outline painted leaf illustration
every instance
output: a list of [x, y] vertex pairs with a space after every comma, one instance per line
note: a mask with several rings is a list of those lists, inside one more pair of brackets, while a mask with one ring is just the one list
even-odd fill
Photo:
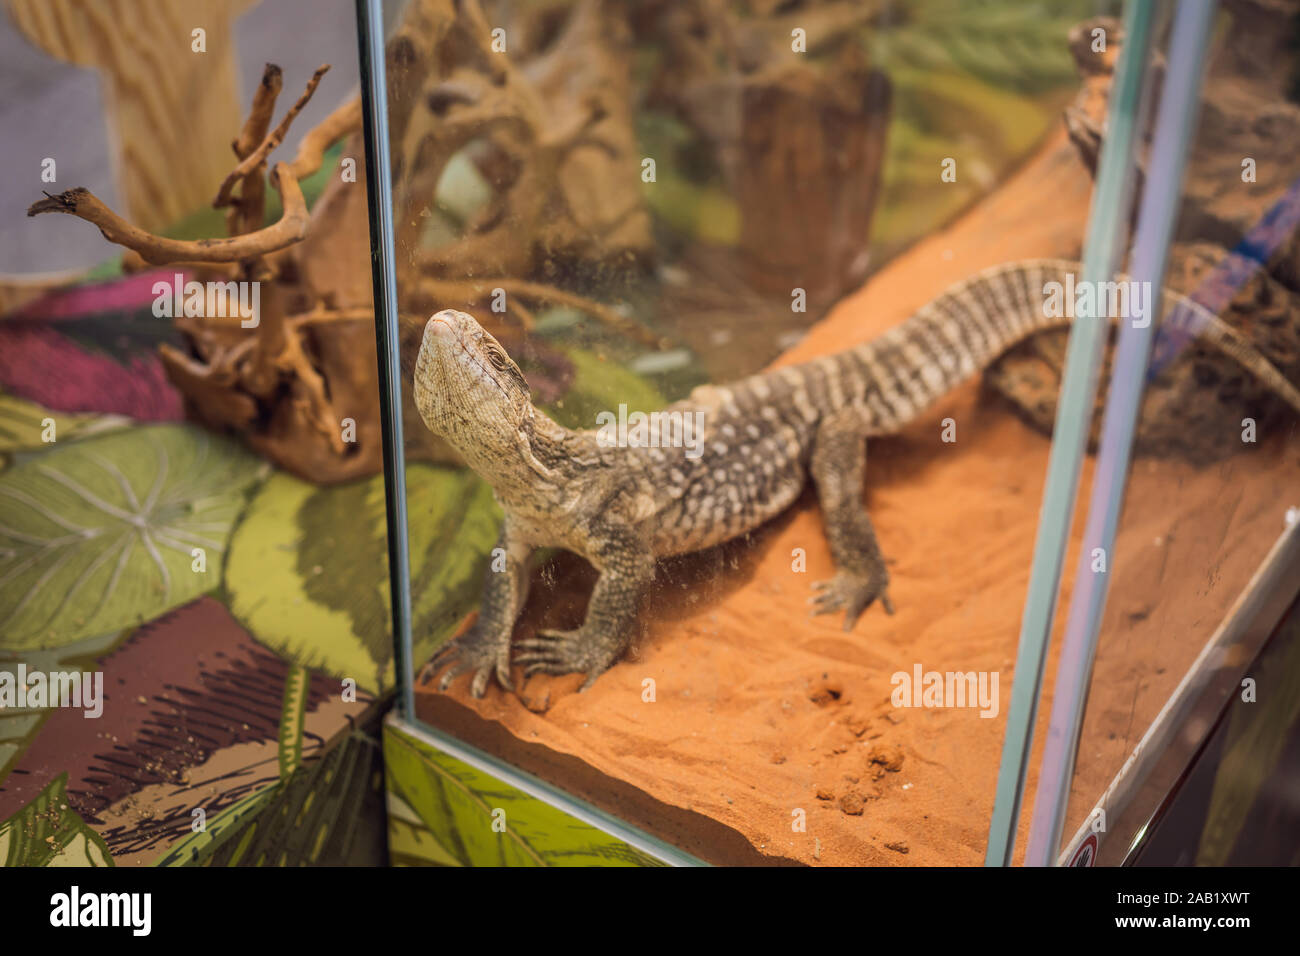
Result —
[[382, 770], [378, 742], [355, 729], [324, 755], [300, 765], [291, 777], [244, 798], [208, 819], [205, 832], [192, 834], [166, 852], [154, 866], [220, 866], [384, 865], [381, 833], [371, 829], [370, 819], [382, 815]]
[[[244, 493], [265, 472], [266, 466], [232, 443], [193, 427], [162, 425], [89, 438], [22, 462], [0, 474], [0, 647], [12, 650], [58, 647], [86, 637], [137, 625], [218, 586], [223, 556], [232, 526], [245, 504]], [[194, 571], [194, 548], [203, 549], [206, 571]]]
[[203, 829], [178, 842], [152, 864], [159, 867], [203, 865], [215, 852], [240, 831], [242, 824], [256, 817], [274, 799], [281, 789], [282, 784], [273, 784], [246, 795], [206, 820]]
[[410, 813], [415, 813], [423, 824], [421, 852], [409, 855], [404, 862], [469, 866], [659, 866], [664, 864], [636, 848], [433, 747], [387, 728], [384, 734], [384, 757], [389, 793], [395, 795], [402, 846], [411, 849], [415, 835]]
[[67, 773], [54, 780], [28, 805], [0, 825], [0, 866], [14, 867], [21, 866], [113, 866], [113, 860], [103, 839], [67, 806], [66, 791]]
[[60, 441], [122, 426], [130, 421], [126, 417], [113, 415], [82, 415], [53, 411], [0, 391], [0, 452], [49, 448], [46, 435]]
[[461, 866], [460, 861], [453, 856], [432, 835], [416, 811], [392, 790], [386, 792], [387, 839], [390, 866], [399, 867], [430, 866]]
[[[355, 680], [360, 687], [375, 693], [390, 686], [394, 679], [383, 477], [321, 489], [284, 474], [275, 474], [260, 490], [233, 539], [225, 579], [233, 613], [258, 640], [296, 665]], [[496, 538], [500, 517], [487, 486], [467, 471], [417, 464], [407, 470], [409, 531], [412, 568], [413, 631], [417, 661], [445, 639], [476, 603], [488, 552]]]

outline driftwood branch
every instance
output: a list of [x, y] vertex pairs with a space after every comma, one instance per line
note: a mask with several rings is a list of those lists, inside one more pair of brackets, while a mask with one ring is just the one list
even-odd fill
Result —
[[[272, 132], [250, 153], [237, 166], [223, 181], [213, 202], [214, 207], [220, 208], [230, 204], [233, 188], [241, 179], [254, 173], [265, 163], [267, 157], [283, 140], [293, 120], [310, 99], [325, 72], [329, 70], [329, 65], [325, 64], [318, 68], [308, 82], [304, 92], [290, 109]], [[249, 124], [254, 120], [251, 114]], [[257, 106], [256, 99], [254, 108], [256, 112]], [[263, 89], [259, 89], [260, 96]]]
[[[640, 272], [654, 257], [650, 220], [636, 173], [632, 16], [621, 4], [584, 0], [530, 21], [523, 13], [508, 22], [512, 37], [535, 36], [504, 56], [491, 46], [497, 11], [488, 17], [482, 0], [411, 0], [385, 51], [390, 81], [388, 104], [404, 334], [417, 331], [423, 314], [449, 306], [480, 308], [497, 287], [508, 293], [505, 323], [531, 329], [537, 309], [548, 303], [575, 308], [654, 347], [663, 342], [616, 309], [551, 283], [561, 262], [578, 275]], [[344, 101], [303, 137], [292, 159], [271, 157], [318, 88], [327, 67], [320, 67], [279, 121], [274, 116], [285, 79], [278, 67], [267, 63], [242, 123], [229, 142], [235, 158], [215, 192], [213, 206], [225, 211], [226, 238], [168, 239], [132, 225], [84, 188], [44, 197], [28, 213], [63, 212], [95, 224], [107, 240], [123, 247], [126, 269], [184, 264], [202, 280], [217, 278], [261, 282], [259, 324], [250, 332], [237, 316], [183, 316], [174, 320], [187, 345], [161, 349], [164, 369], [186, 398], [190, 413], [216, 428], [232, 429], [278, 464], [311, 481], [333, 482], [373, 473], [381, 467], [381, 428], [371, 409], [377, 363], [371, 318], [364, 158], [360, 150], [361, 98]], [[436, 238], [424, 230], [446, 166], [460, 153], [475, 165], [491, 196], [453, 224], [459, 235]], [[300, 182], [323, 168], [326, 151], [345, 139], [358, 164], [357, 178], [330, 176], [308, 216]], [[278, 222], [264, 226], [268, 188], [281, 192], [284, 212]], [[345, 442], [340, 423], [355, 426]]]
[[147, 264], [160, 265], [178, 262], [223, 263], [254, 258], [286, 247], [304, 238], [308, 221], [308, 212], [301, 189], [286, 163], [278, 163], [272, 171], [271, 180], [282, 196], [283, 214], [279, 221], [260, 230], [225, 239], [178, 240], [155, 235], [128, 223], [85, 188], [78, 187], [36, 202], [27, 211], [28, 217], [50, 212], [70, 214], [96, 225], [108, 241], [135, 251]]
[[295, 158], [289, 165], [292, 175], [301, 180], [315, 173], [321, 166], [325, 152], [334, 142], [351, 133], [361, 129], [362, 115], [360, 98], [356, 97], [339, 107], [318, 125], [304, 135]]
[[249, 115], [240, 134], [232, 143], [232, 150], [240, 160], [248, 157], [265, 137], [273, 115], [274, 105], [281, 91], [283, 82], [282, 72], [279, 66], [269, 63], [265, 65], [262, 79], [255, 94]]
[[[248, 117], [239, 136], [230, 144], [238, 160], [242, 160], [249, 156], [265, 137], [271, 121], [276, 100], [282, 88], [282, 72], [278, 66], [267, 63]], [[264, 166], [260, 165], [242, 178], [239, 198], [232, 202], [227, 214], [227, 229], [230, 236], [236, 236], [254, 231], [262, 226], [265, 214], [265, 185], [262, 177]]]

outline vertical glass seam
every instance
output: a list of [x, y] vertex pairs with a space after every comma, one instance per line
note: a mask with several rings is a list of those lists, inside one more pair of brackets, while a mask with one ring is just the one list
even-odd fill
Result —
[[[1177, 8], [1149, 168], [1160, 175], [1150, 178], [1142, 199], [1130, 269], [1132, 281], [1145, 282], [1152, 292], [1146, 326], [1122, 322], [1106, 406], [1102, 436], [1057, 675], [1050, 723], [1044, 749], [1025, 865], [1050, 865], [1059, 846], [1069, 794], [1069, 782], [1110, 579], [1116, 568], [1113, 549], [1123, 503], [1133, 440], [1154, 335], [1163, 301], [1162, 293], [1170, 243], [1177, 218], [1189, 144], [1197, 122], [1202, 69], [1215, 5], [1213, 0], [1187, 0]], [[1091, 554], [1099, 547], [1108, 560], [1104, 573], [1093, 573]]]
[[413, 677], [409, 561], [403, 432], [400, 421], [401, 403], [400, 341], [397, 311], [394, 232], [392, 218], [393, 200], [388, 132], [383, 18], [380, 0], [357, 0], [359, 59], [362, 83], [362, 99], [374, 306], [378, 348], [378, 369], [394, 652], [394, 676], [404, 714], [413, 715]]
[[[1096, 315], [1095, 296], [1093, 314], [1078, 314], [1072, 326], [1060, 394], [1019, 642], [985, 862], [988, 866], [1010, 865], [1022, 800], [1040, 689], [1096, 390], [1100, 360], [1109, 324]], [[1125, 6], [1123, 47], [1112, 86], [1084, 253], [1083, 280], [1094, 282], [1108, 279], [1119, 259], [1126, 222], [1137, 126], [1156, 5], [1138, 0]]]

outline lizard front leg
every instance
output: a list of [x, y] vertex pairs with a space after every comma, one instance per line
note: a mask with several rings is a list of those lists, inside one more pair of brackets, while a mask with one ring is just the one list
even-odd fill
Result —
[[478, 620], [464, 635], [440, 647], [422, 671], [421, 680], [429, 679], [442, 666], [452, 663], [438, 686], [444, 692], [458, 675], [473, 669], [471, 692], [475, 698], [482, 698], [493, 671], [504, 690], [514, 690], [510, 674], [510, 645], [514, 624], [527, 598], [532, 547], [518, 535], [507, 517], [499, 536], [493, 560], [494, 566], [499, 552], [504, 554], [504, 567], [500, 571], [491, 566], [486, 577]]
[[841, 609], [845, 611], [844, 630], [851, 630], [861, 613], [878, 597], [887, 614], [895, 611], [887, 593], [889, 577], [871, 522], [862, 504], [866, 461], [865, 440], [866, 430], [858, 410], [846, 409], [822, 421], [815, 435], [810, 469], [819, 497], [828, 539], [837, 570], [833, 579], [813, 584], [820, 593], [810, 599], [816, 614], [831, 613]]
[[587, 674], [581, 690], [585, 690], [621, 656], [630, 642], [640, 599], [654, 575], [654, 559], [643, 541], [629, 530], [607, 528], [598, 533], [597, 545], [588, 556], [600, 574], [594, 589], [584, 622], [579, 629], [566, 631], [541, 630], [534, 639], [521, 640], [515, 645], [523, 651], [514, 661], [526, 666], [525, 677], [537, 673], [559, 674], [577, 672]]

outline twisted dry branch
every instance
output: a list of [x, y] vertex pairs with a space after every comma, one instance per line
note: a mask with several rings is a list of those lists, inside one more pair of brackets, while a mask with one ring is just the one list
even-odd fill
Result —
[[232, 149], [237, 157], [242, 160], [251, 154], [263, 140], [272, 118], [275, 103], [281, 91], [283, 80], [281, 67], [269, 63], [265, 65], [262, 79], [255, 94], [249, 115], [238, 137], [232, 143]]
[[200, 263], [223, 263], [253, 258], [281, 249], [301, 240], [305, 236], [309, 220], [307, 206], [299, 184], [287, 163], [276, 163], [270, 178], [282, 197], [283, 214], [277, 222], [262, 229], [229, 238], [181, 240], [158, 236], [130, 224], [85, 188], [78, 187], [36, 202], [27, 211], [28, 217], [50, 212], [60, 212], [78, 217], [97, 226], [107, 240], [136, 252], [147, 263], [161, 265], [185, 261]]
[[339, 107], [323, 121], [304, 135], [295, 158], [289, 165], [292, 175], [300, 181], [316, 172], [322, 164], [325, 150], [344, 136], [361, 129], [362, 121], [361, 101], [359, 95]]
[[[214, 207], [219, 208], [230, 205], [233, 188], [240, 180], [253, 173], [265, 162], [266, 158], [283, 140], [292, 122], [310, 99], [325, 72], [329, 70], [329, 65], [325, 64], [318, 68], [308, 82], [304, 92], [277, 125], [252, 152], [242, 159], [238, 166], [224, 179], [213, 202]], [[250, 124], [254, 117], [250, 114]]]
[[[255, 150], [265, 137], [273, 117], [274, 106], [282, 87], [282, 72], [278, 66], [267, 63], [247, 119], [239, 135], [231, 144], [232, 150], [238, 160], [243, 160]], [[265, 184], [262, 177], [265, 165], [259, 165], [243, 177], [238, 200], [233, 200], [227, 212], [227, 232], [232, 237], [254, 231], [263, 225], [265, 210]]]

